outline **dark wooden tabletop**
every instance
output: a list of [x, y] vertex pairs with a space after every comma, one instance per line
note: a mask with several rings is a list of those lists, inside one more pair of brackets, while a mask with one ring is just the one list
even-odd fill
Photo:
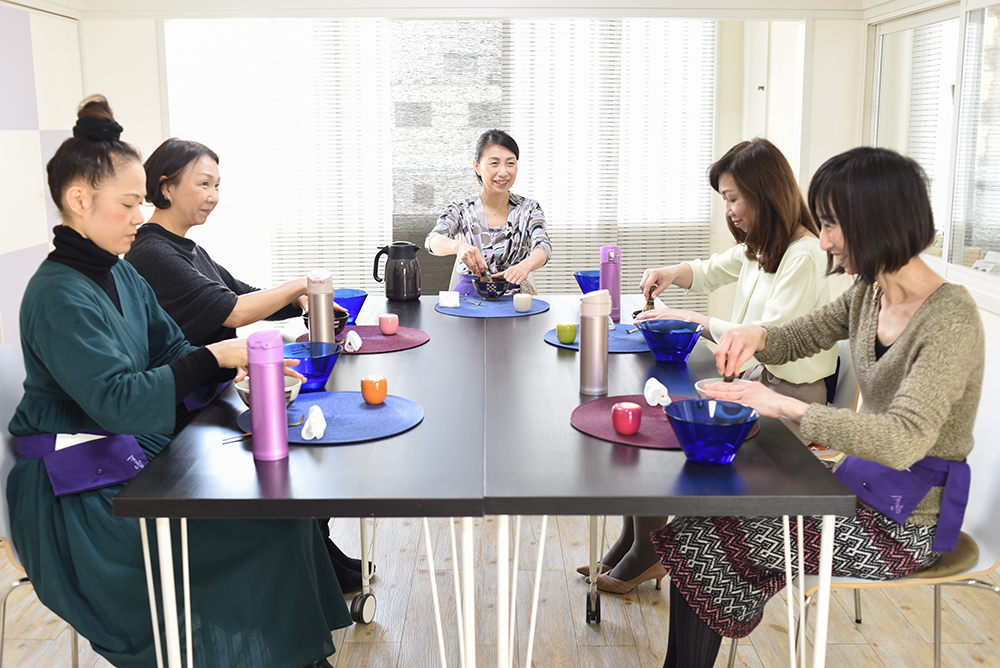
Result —
[[[431, 336], [426, 345], [399, 353], [340, 356], [327, 389], [358, 391], [361, 376], [375, 372], [387, 377], [390, 393], [416, 401], [424, 407], [424, 422], [407, 432], [384, 440], [337, 446], [291, 446], [288, 460], [269, 463], [253, 462], [249, 439], [225, 444], [221, 441], [239, 435], [235, 419], [245, 408], [231, 388], [198, 415], [114, 500], [115, 516], [215, 518], [479, 516], [485, 514], [850, 514], [855, 497], [778, 422], [762, 418], [760, 434], [743, 445], [733, 465], [712, 468], [686, 463], [682, 452], [645, 450], [612, 444], [577, 432], [568, 421], [573, 408], [593, 397], [579, 396], [577, 353], [547, 345], [541, 337], [558, 322], [577, 320], [579, 296], [542, 296], [553, 308], [536, 316], [500, 319], [469, 319], [436, 313], [436, 297], [424, 297], [418, 302], [392, 302], [371, 294], [359, 318], [359, 324], [374, 324], [379, 313], [398, 312], [401, 326], [420, 328]], [[645, 380], [653, 374], [675, 394], [694, 396], [693, 382], [717, 374], [709, 350], [700, 343], [686, 365], [656, 363], [649, 353], [609, 355], [609, 395], [641, 393]], [[632, 310], [642, 302], [635, 296], [624, 300]]]

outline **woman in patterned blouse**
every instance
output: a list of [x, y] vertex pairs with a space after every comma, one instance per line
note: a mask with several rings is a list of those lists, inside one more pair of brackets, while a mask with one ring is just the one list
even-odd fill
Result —
[[450, 204], [425, 240], [425, 246], [432, 255], [458, 255], [455, 268], [459, 280], [450, 287], [462, 294], [476, 294], [471, 278], [487, 272], [495, 277], [502, 277], [522, 291], [534, 294], [535, 290], [528, 279], [530, 273], [546, 264], [551, 252], [551, 244], [546, 231], [544, 214], [538, 202], [509, 192], [517, 176], [519, 149], [512, 137], [501, 130], [488, 130], [479, 138], [474, 166], [482, 191], [478, 196]]

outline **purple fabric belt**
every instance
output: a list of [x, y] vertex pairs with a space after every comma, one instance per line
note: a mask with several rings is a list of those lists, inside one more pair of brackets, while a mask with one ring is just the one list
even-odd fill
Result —
[[77, 493], [119, 484], [131, 479], [148, 464], [148, 460], [134, 436], [127, 434], [116, 434], [100, 429], [85, 432], [103, 437], [55, 450], [56, 434], [50, 433], [17, 437], [17, 452], [21, 457], [43, 459], [55, 496]]
[[899, 524], [904, 523], [916, 507], [926, 496], [932, 487], [944, 487], [942, 504], [932, 549], [938, 552], [950, 552], [955, 549], [962, 524], [968, 499], [972, 472], [966, 462], [946, 460], [935, 457], [926, 457], [905, 470], [899, 471], [875, 462], [848, 455], [836, 470], [837, 477], [861, 500]]

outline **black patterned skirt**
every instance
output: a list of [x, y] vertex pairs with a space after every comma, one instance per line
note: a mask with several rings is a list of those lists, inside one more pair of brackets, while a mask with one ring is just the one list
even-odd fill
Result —
[[[760, 623], [766, 602], [786, 585], [783, 525], [781, 517], [679, 517], [650, 535], [657, 551], [674, 584], [698, 616], [713, 630], [725, 637], [745, 637]], [[833, 575], [878, 580], [896, 579], [933, 565], [942, 554], [931, 550], [936, 527], [896, 523], [875, 511], [859, 505], [853, 517], [836, 517], [833, 564]], [[816, 575], [819, 564], [821, 517], [804, 517], [803, 522], [805, 572]], [[789, 518], [793, 571], [798, 573], [797, 524], [795, 518]]]

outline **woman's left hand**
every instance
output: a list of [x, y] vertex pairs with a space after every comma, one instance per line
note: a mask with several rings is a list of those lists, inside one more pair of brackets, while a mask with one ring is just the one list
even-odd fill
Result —
[[798, 400], [778, 393], [768, 388], [759, 382], [719, 382], [705, 386], [705, 393], [708, 398], [739, 403], [755, 409], [764, 417], [783, 418], [799, 423], [808, 405]]
[[524, 263], [518, 263], [508, 268], [507, 270], [492, 275], [495, 277], [502, 277], [510, 283], [520, 285], [527, 280], [529, 272], [526, 268], [521, 265]]
[[306, 378], [294, 369], [292, 367], [299, 364], [300, 360], [296, 359], [287, 359], [283, 360], [285, 368], [284, 369], [284, 375], [299, 379], [305, 382]]

